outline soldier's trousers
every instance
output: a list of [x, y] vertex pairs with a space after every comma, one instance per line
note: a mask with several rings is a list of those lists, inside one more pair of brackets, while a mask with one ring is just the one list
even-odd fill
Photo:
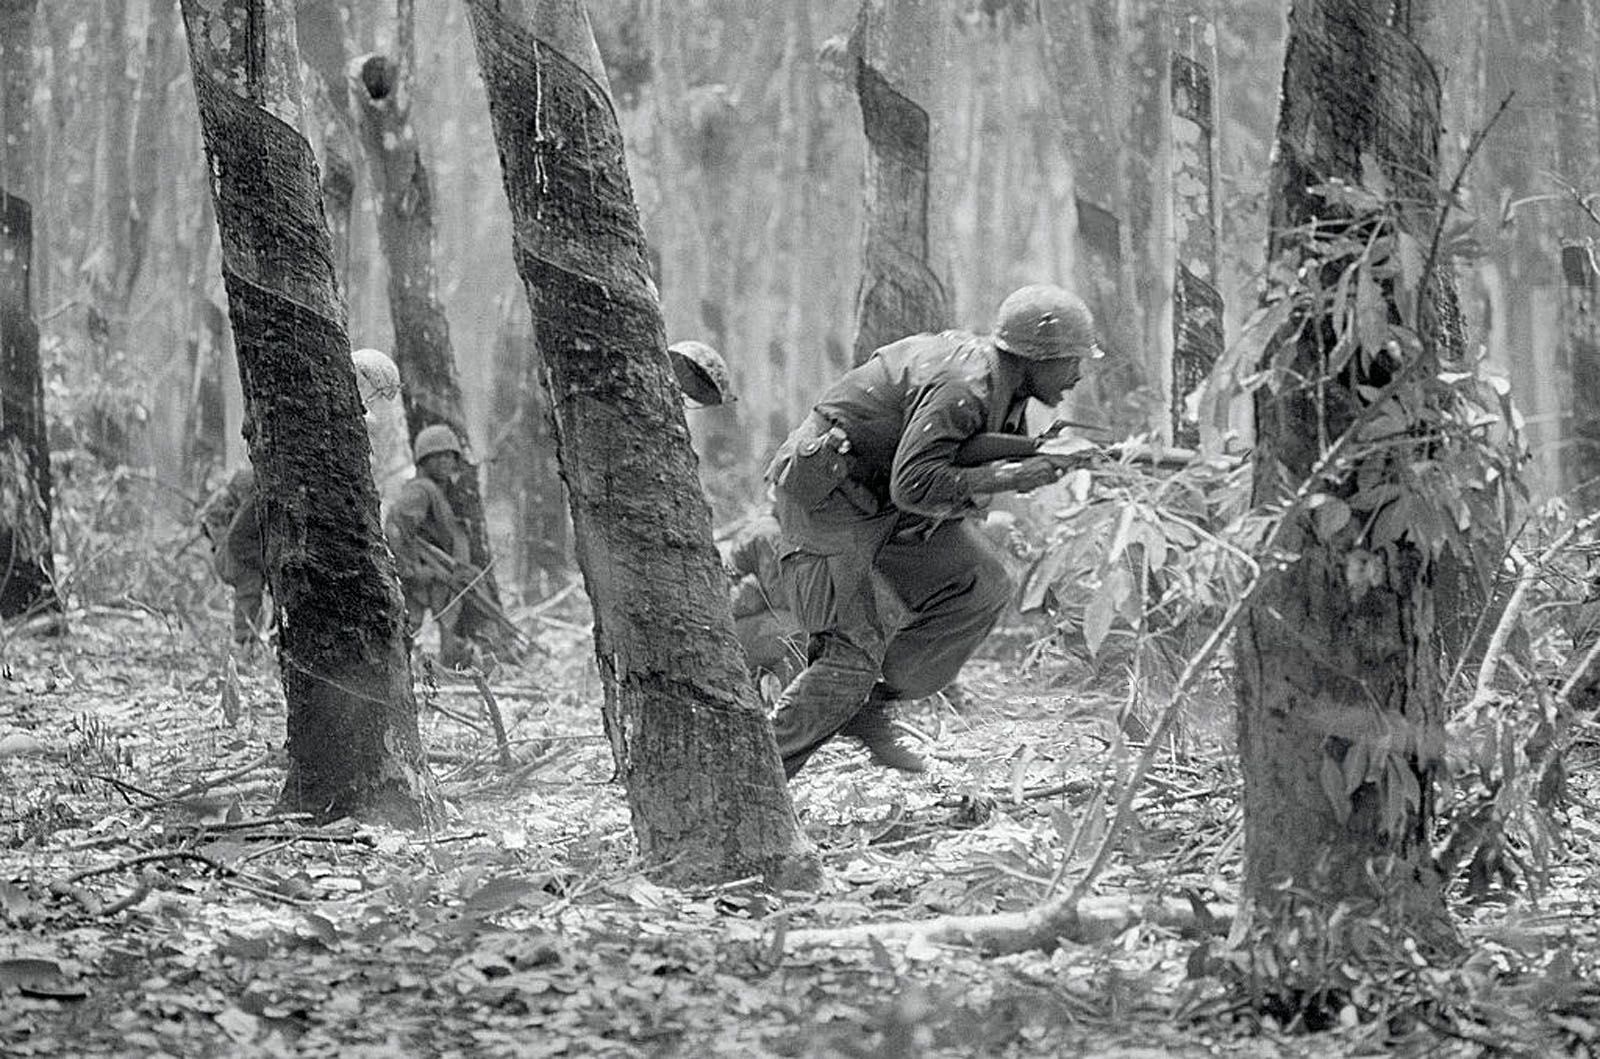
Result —
[[1013, 583], [997, 553], [963, 521], [946, 521], [929, 530], [929, 522], [894, 511], [865, 514], [840, 492], [829, 496], [817, 509], [808, 510], [777, 488], [776, 509], [782, 532], [779, 567], [799, 624], [807, 636], [808, 665], [781, 695], [774, 724], [786, 775], [793, 776], [815, 750], [872, 701], [917, 698], [933, 694], [951, 681], [990, 631], [1013, 594]]
[[439, 662], [447, 667], [466, 661], [466, 644], [457, 631], [463, 605], [457, 591], [447, 582], [421, 578], [410, 578], [401, 581], [405, 604], [408, 635], [415, 637], [423, 622], [425, 613], [431, 611], [438, 626], [440, 639]]
[[233, 593], [232, 639], [237, 644], [246, 644], [256, 639], [260, 633], [264, 607], [265, 581], [264, 572], [257, 568], [242, 568], [233, 570], [233, 579], [230, 583]]

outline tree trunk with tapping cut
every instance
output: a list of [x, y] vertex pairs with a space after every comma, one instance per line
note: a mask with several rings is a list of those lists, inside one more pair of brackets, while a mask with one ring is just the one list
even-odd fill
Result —
[[942, 5], [924, 0], [862, 0], [855, 31], [856, 62], [855, 81], [867, 142], [867, 186], [863, 274], [858, 295], [853, 364], [863, 364], [877, 349], [911, 333], [939, 330], [949, 325], [950, 309], [944, 288], [932, 265], [929, 232], [931, 124], [928, 103], [935, 85], [942, 20]]
[[665, 338], [610, 93], [586, 13], [576, 0], [548, 0], [535, 4], [470, 0], [469, 9], [514, 221], [516, 262], [530, 300], [575, 528], [576, 553], [594, 611], [596, 654], [605, 689], [604, 720], [619, 778], [625, 785], [640, 852], [656, 871], [676, 881], [727, 880], [757, 872], [791, 884], [814, 878], [815, 864], [797, 827], [768, 721], [746, 673], [734, 634], [727, 585], [716, 551], [677, 388], [665, 354]]
[[[1323, 492], [1355, 513], [1343, 528], [1317, 525], [1310, 512], [1297, 512], [1279, 550], [1298, 557], [1266, 585], [1246, 612], [1236, 645], [1239, 743], [1244, 780], [1245, 900], [1269, 917], [1289, 914], [1308, 900], [1323, 913], [1338, 903], [1384, 909], [1431, 937], [1448, 937], [1442, 881], [1430, 849], [1437, 775], [1443, 764], [1444, 714], [1434, 633], [1436, 564], [1431, 551], [1362, 507], [1371, 483], [1391, 481], [1411, 453], [1381, 447], [1348, 457], [1353, 466], [1330, 476]], [[1436, 199], [1439, 87], [1433, 68], [1409, 35], [1387, 23], [1390, 0], [1296, 0], [1291, 12], [1271, 195], [1270, 255], [1288, 270], [1323, 267], [1307, 251], [1306, 225], [1316, 222], [1326, 234], [1342, 212], [1310, 189], [1334, 180], [1367, 185], [1374, 159], [1399, 202], [1411, 204], [1397, 223], [1427, 247]], [[1272, 344], [1262, 364], [1287, 363], [1289, 383], [1258, 391], [1255, 501], [1273, 503], [1308, 477], [1327, 443], [1351, 426], [1367, 398], [1397, 370], [1380, 348], [1353, 359], [1341, 374], [1317, 385], [1335, 339], [1332, 322], [1319, 318]], [[1448, 324], [1453, 296], [1443, 273], [1422, 299], [1420, 356], [1433, 358], [1460, 340]], [[1357, 239], [1372, 221], [1343, 214]], [[1379, 294], [1394, 313], [1393, 291]]]
[[222, 266], [246, 407], [268, 583], [280, 612], [279, 659], [286, 700], [289, 769], [280, 803], [323, 819], [349, 815], [416, 826], [437, 815], [437, 794], [418, 738], [401, 593], [378, 519], [378, 500], [369, 465], [367, 440], [311, 150], [295, 124], [302, 108], [293, 14], [289, 0], [181, 0], [222, 245]]

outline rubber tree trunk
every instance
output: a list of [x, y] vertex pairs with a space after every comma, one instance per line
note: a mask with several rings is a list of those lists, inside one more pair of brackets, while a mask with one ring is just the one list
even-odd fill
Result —
[[30, 284], [33, 244], [32, 210], [28, 197], [31, 152], [29, 110], [32, 91], [32, 30], [35, 0], [0, 0], [0, 619], [60, 608], [55, 592], [51, 528], [51, 479], [37, 326], [33, 318]]
[[939, 66], [937, 50], [944, 7], [930, 0], [863, 0], [856, 25], [856, 88], [867, 140], [865, 234], [862, 278], [857, 299], [853, 363], [862, 364], [877, 349], [910, 333], [939, 330], [949, 325], [950, 313], [947, 295], [931, 263], [929, 232], [929, 168], [931, 125], [928, 105]]
[[[371, 54], [354, 58], [350, 65], [351, 93], [359, 120], [359, 131], [376, 202], [378, 235], [388, 272], [388, 303], [395, 336], [393, 356], [404, 383], [402, 394], [410, 437], [436, 422], [448, 425], [465, 446], [470, 442], [446, 313], [439, 297], [436, 266], [432, 187], [409, 114], [409, 77], [403, 65], [381, 55]], [[474, 566], [488, 570], [492, 562], [477, 464], [469, 459], [467, 468], [446, 491], [449, 502], [467, 527]], [[488, 590], [499, 598], [492, 571], [485, 579]]]
[[354, 136], [350, 94], [346, 74], [348, 58], [345, 4], [340, 0], [301, 0], [296, 4], [297, 34], [305, 64], [316, 73], [320, 90], [312, 93], [311, 111], [320, 126], [322, 186], [325, 213], [334, 252], [335, 269], [341, 290], [349, 297], [352, 212], [356, 186], [353, 164]]
[[[1560, 367], [1570, 381], [1564, 393], [1571, 434], [1563, 448], [1565, 482], [1574, 490], [1579, 509], [1589, 513], [1600, 503], [1600, 367], [1600, 325], [1595, 321], [1597, 274], [1590, 255], [1594, 222], [1573, 203], [1563, 207], [1560, 258], [1562, 282]], [[1600, 131], [1596, 125], [1596, 77], [1600, 70], [1595, 58], [1595, 17], [1587, 0], [1555, 0], [1552, 12], [1556, 54], [1551, 69], [1552, 93], [1556, 115], [1556, 176], [1583, 194], [1590, 191], [1600, 156]]]
[[1216, 196], [1214, 80], [1210, 45], [1215, 32], [1205, 14], [1198, 12], [1177, 26], [1179, 43], [1170, 57], [1170, 147], [1172, 159], [1172, 220], [1175, 252], [1172, 317], [1173, 349], [1170, 425], [1174, 444], [1198, 448], [1203, 428], [1212, 435], [1215, 422], [1202, 423], [1198, 407], [1189, 404], [1199, 397], [1224, 346], [1223, 305], [1220, 292]]
[[605, 691], [604, 717], [619, 778], [624, 782], [641, 855], [670, 880], [707, 882], [758, 873], [799, 883], [815, 871], [790, 803], [769, 724], [744, 669], [679, 394], [665, 355], [665, 337], [610, 93], [586, 14], [577, 0], [547, 0], [530, 6], [471, 0], [468, 7], [514, 222], [514, 253], [529, 299], [555, 419], [557, 448], [572, 508], [577, 556], [594, 612], [595, 649]]
[[[1309, 516], [1296, 517], [1280, 549], [1299, 558], [1263, 589], [1247, 612], [1236, 644], [1239, 744], [1244, 781], [1245, 899], [1270, 915], [1289, 911], [1305, 892], [1316, 902], [1379, 905], [1430, 933], [1445, 934], [1443, 893], [1429, 845], [1444, 738], [1444, 717], [1433, 632], [1435, 563], [1430, 553], [1366, 508], [1374, 484], [1397, 481], [1397, 465], [1422, 453], [1381, 447], [1348, 457], [1355, 463], [1323, 490], [1355, 513], [1342, 530], [1326, 522], [1320, 535]], [[1440, 90], [1432, 66], [1408, 36], [1386, 25], [1391, 0], [1295, 0], [1291, 13], [1270, 197], [1269, 257], [1288, 270], [1323, 267], [1305, 254], [1304, 226], [1316, 223], [1329, 234], [1340, 213], [1310, 188], [1334, 180], [1366, 185], [1362, 159], [1376, 159], [1399, 202], [1434, 203]], [[1382, 387], [1382, 368], [1351, 368], [1318, 384], [1335, 337], [1329, 320], [1310, 320], [1293, 348], [1269, 348], [1261, 363], [1286, 365], [1290, 383], [1257, 391], [1256, 503], [1270, 503], [1307, 478], [1329, 439], [1338, 437], [1362, 411], [1358, 386]], [[1440, 282], [1419, 327], [1425, 355], [1455, 343], [1448, 282]], [[1426, 248], [1432, 211], [1403, 223]], [[1391, 319], [1401, 319], [1390, 291], [1383, 291]]]
[[401, 594], [381, 528], [363, 421], [311, 147], [294, 126], [302, 106], [291, 0], [181, 0], [222, 245], [222, 267], [244, 396], [269, 585], [280, 612], [279, 657], [287, 706], [289, 768], [282, 805], [325, 818], [349, 815], [414, 826], [431, 817], [436, 798], [418, 737]]

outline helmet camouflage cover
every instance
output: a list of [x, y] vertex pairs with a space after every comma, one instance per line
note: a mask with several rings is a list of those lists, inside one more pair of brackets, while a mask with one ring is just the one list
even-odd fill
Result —
[[1082, 359], [1097, 359], [1104, 354], [1098, 344], [1093, 315], [1080, 297], [1058, 286], [1047, 284], [1023, 286], [1006, 297], [999, 308], [994, 334], [996, 347], [1025, 359], [1040, 360], [1074, 357]]
[[713, 347], [698, 341], [686, 340], [669, 345], [668, 352], [674, 374], [683, 393], [700, 406], [713, 406], [731, 403], [736, 399], [731, 392], [730, 372], [724, 359]]
[[460, 444], [453, 430], [445, 424], [437, 423], [423, 429], [416, 437], [413, 448], [415, 462], [420, 463], [429, 456], [445, 452], [453, 452], [459, 457], [463, 454]]

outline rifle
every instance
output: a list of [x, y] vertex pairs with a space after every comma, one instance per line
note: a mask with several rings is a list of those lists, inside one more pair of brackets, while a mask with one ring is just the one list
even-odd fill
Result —
[[[995, 462], [1017, 461], [1042, 455], [1064, 470], [1072, 470], [1122, 460], [1161, 469], [1175, 470], [1189, 466], [1201, 457], [1195, 450], [1138, 442], [1103, 444], [1080, 438], [1059, 438], [1048, 432], [1042, 437], [996, 433], [978, 434], [964, 442], [957, 450], [954, 463], [959, 467], [972, 467]], [[1239, 466], [1238, 456], [1209, 457], [1207, 462], [1230, 468]]]
[[525, 647], [538, 646], [510, 618], [489, 594], [482, 580], [484, 573], [460, 562], [437, 546], [419, 537], [414, 540], [420, 566], [434, 577], [449, 583], [456, 588], [458, 598], [469, 597], [478, 609]]

